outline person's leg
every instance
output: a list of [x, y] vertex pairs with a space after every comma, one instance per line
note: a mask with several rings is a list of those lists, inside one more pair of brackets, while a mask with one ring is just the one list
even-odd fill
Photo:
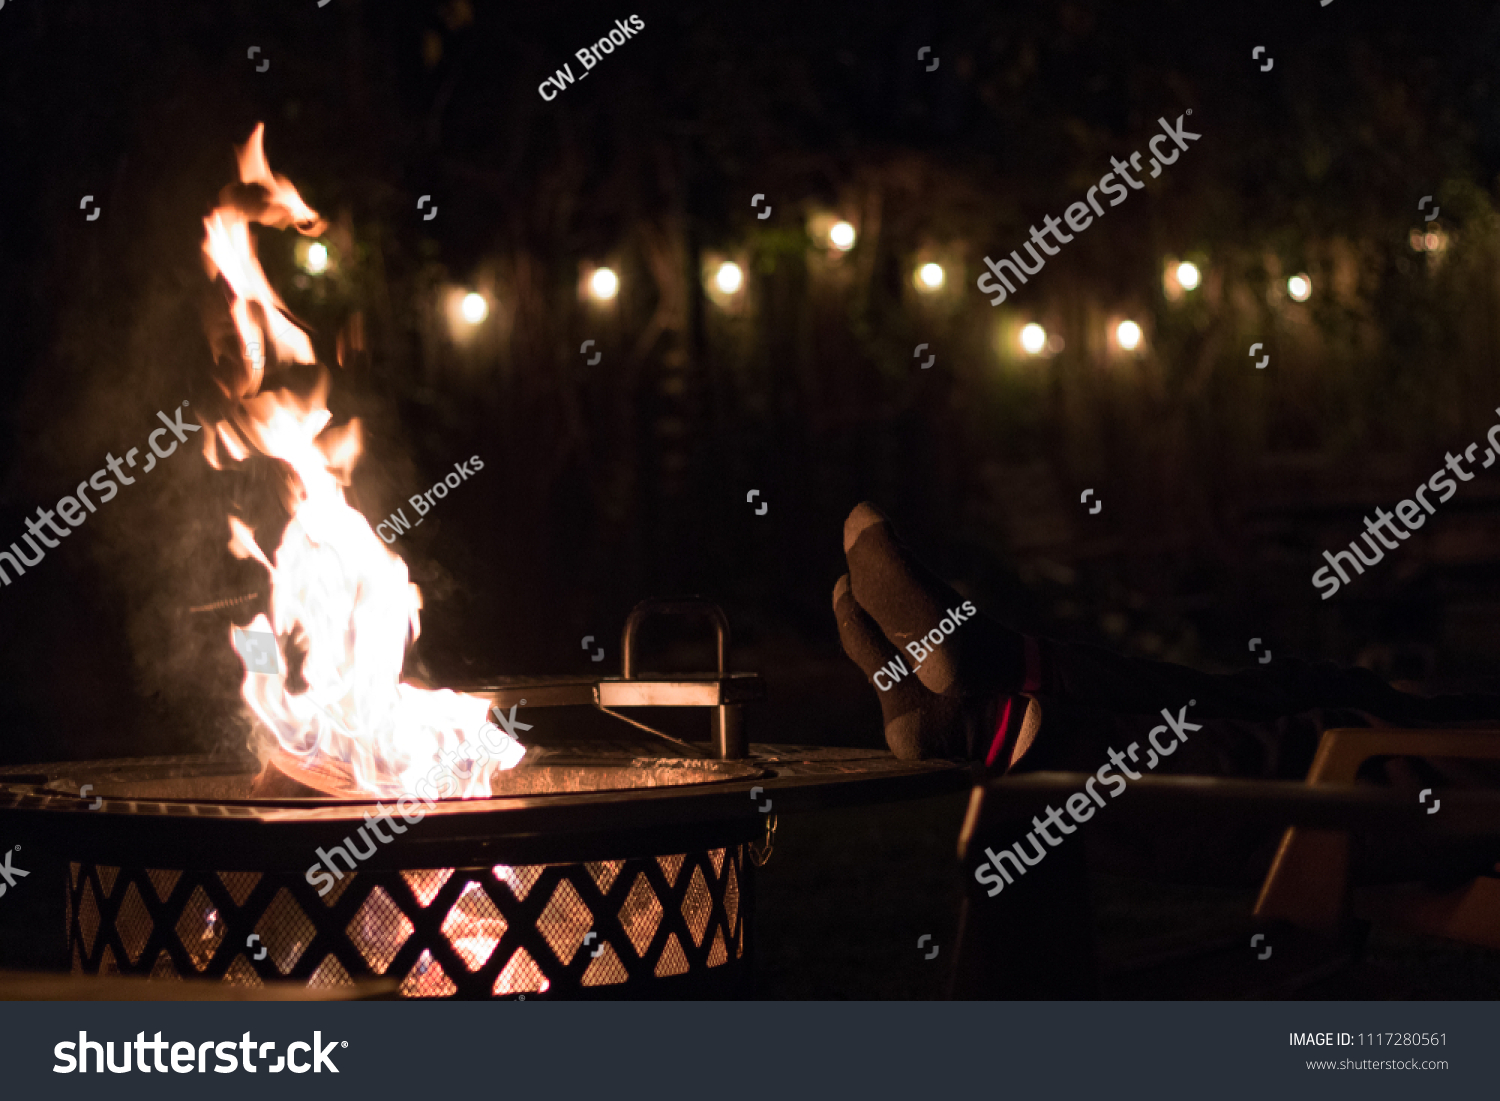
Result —
[[1231, 674], [1211, 674], [1170, 663], [1123, 656], [1095, 646], [1042, 639], [1038, 641], [1040, 675], [1039, 696], [1083, 702], [1127, 713], [1147, 714], [1195, 699], [1194, 713], [1206, 717], [1265, 722], [1318, 709], [1350, 709], [1366, 713], [1392, 725], [1413, 726], [1500, 717], [1500, 695], [1475, 693], [1425, 697], [1397, 690], [1370, 670], [1283, 658]]
[[[901, 644], [918, 659], [916, 672], [928, 693], [923, 700], [993, 701], [994, 735], [975, 744], [971, 723], [962, 737], [928, 737], [923, 746], [943, 745], [941, 752], [918, 749], [919, 755], [962, 756], [984, 760], [995, 769], [1097, 771], [1116, 750], [1137, 762], [1157, 758], [1151, 772], [1166, 774], [1298, 779], [1305, 777], [1323, 730], [1337, 726], [1421, 726], [1500, 718], [1500, 696], [1481, 694], [1423, 697], [1396, 690], [1370, 671], [1284, 659], [1235, 674], [1209, 674], [1170, 663], [1121, 656], [1098, 647], [1025, 637], [977, 613], [914, 558], [879, 511], [861, 504], [845, 522], [845, 544], [852, 583], [842, 595], [852, 609], [862, 609], [887, 640], [887, 658]], [[1143, 835], [1125, 843], [1138, 862], [1160, 868], [1238, 868], [1243, 853], [1264, 850], [1265, 837], [1224, 838], [1235, 833], [1232, 824], [1204, 823], [1204, 828], [1182, 836]], [[1171, 756], [1159, 757], [1149, 749], [1149, 731], [1163, 723], [1162, 709], [1198, 726]], [[1449, 779], [1440, 762], [1424, 762], [1423, 767], [1438, 765], [1434, 787]], [[1390, 783], [1390, 763], [1371, 771]], [[941, 723], [937, 710], [928, 710], [932, 722]]]
[[888, 519], [867, 503], [857, 506], [845, 523], [844, 542], [850, 569], [850, 596], [871, 618], [931, 692], [960, 699], [1003, 698], [1021, 694], [1126, 714], [1151, 715], [1169, 707], [1174, 714], [1191, 700], [1194, 717], [1264, 723], [1324, 708], [1363, 712], [1386, 724], [1411, 726], [1500, 717], [1500, 695], [1476, 694], [1424, 697], [1397, 690], [1369, 670], [1283, 658], [1236, 673], [1213, 674], [1170, 663], [1120, 655], [1093, 645], [1029, 638], [984, 615], [924, 567], [899, 538]]

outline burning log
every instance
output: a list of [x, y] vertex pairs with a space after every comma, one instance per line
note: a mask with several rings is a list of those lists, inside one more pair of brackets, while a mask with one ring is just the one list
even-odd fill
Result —
[[252, 783], [250, 797], [258, 799], [297, 798], [357, 798], [363, 795], [350, 768], [344, 763], [316, 757], [310, 761], [295, 757], [278, 748], [273, 751]]

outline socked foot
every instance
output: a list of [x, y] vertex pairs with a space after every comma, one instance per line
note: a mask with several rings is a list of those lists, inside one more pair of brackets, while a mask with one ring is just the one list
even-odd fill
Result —
[[852, 595], [848, 574], [837, 581], [833, 595], [834, 610], [844, 650], [876, 688], [882, 711], [886, 741], [892, 752], [902, 760], [963, 755], [962, 732], [959, 728], [960, 701], [936, 695], [911, 675], [903, 659]]
[[1021, 691], [1027, 675], [1022, 635], [978, 613], [977, 609], [924, 567], [897, 536], [889, 520], [872, 505], [861, 502], [845, 521], [844, 543], [853, 597], [875, 622], [890, 645], [901, 650], [923, 685], [936, 694], [967, 699], [1008, 695]]

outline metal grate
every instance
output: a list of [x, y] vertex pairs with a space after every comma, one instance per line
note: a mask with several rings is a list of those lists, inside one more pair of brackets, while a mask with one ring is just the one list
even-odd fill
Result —
[[601, 894], [607, 894], [611, 886], [619, 874], [625, 863], [622, 859], [602, 862], [590, 863], [584, 865], [594, 880]]
[[686, 854], [677, 854], [675, 855], [658, 857], [658, 860], [668, 886], [672, 886], [675, 882], [683, 863], [686, 858]]
[[346, 874], [342, 872], [336, 872], [336, 881], [334, 887], [330, 889], [328, 894], [321, 898], [327, 907], [332, 908], [336, 905], [348, 888], [352, 886], [356, 873], [350, 872]]
[[735, 930], [735, 923], [739, 910], [739, 888], [734, 863], [731, 863], [727, 870], [727, 885], [724, 892], [724, 904], [726, 913], [728, 917], [728, 926], [731, 936]]
[[252, 872], [219, 872], [219, 878], [228, 891], [236, 906], [243, 906], [262, 876], [258, 873]]
[[550, 985], [538, 964], [525, 948], [520, 948], [512, 956], [497, 978], [492, 989], [492, 994], [501, 995], [517, 993], [529, 993], [545, 991]]
[[149, 977], [154, 980], [171, 980], [182, 981], [182, 977], [174, 966], [168, 953], [164, 950], [159, 953]]
[[431, 998], [452, 996], [458, 988], [447, 976], [440, 963], [434, 960], [430, 952], [425, 949], [416, 963], [403, 981], [399, 991], [403, 997], [418, 998]]
[[628, 972], [611, 945], [605, 944], [598, 957], [594, 958], [585, 972], [582, 981], [584, 986], [598, 986], [613, 985], [625, 982], [628, 977]]
[[202, 978], [246, 987], [284, 980], [318, 988], [345, 986], [374, 975], [401, 976], [401, 996], [417, 998], [514, 996], [528, 994], [647, 997], [674, 989], [693, 997], [729, 996], [741, 990], [746, 974], [745, 905], [749, 868], [741, 845], [731, 849], [573, 864], [438, 868], [348, 873], [323, 897], [296, 872], [227, 872], [77, 865], [68, 874], [68, 946], [75, 974], [132, 974], [163, 981]]
[[541, 866], [526, 866], [514, 867], [503, 865], [497, 865], [492, 869], [496, 879], [508, 886], [517, 900], [524, 901], [531, 888], [535, 885], [543, 870]]
[[202, 886], [197, 885], [182, 910], [176, 925], [178, 938], [194, 968], [202, 972], [209, 964], [224, 938], [226, 928], [216, 908]]
[[708, 957], [708, 967], [716, 967], [728, 960], [727, 951], [721, 930], [716, 930], [712, 947]]
[[162, 902], [167, 902], [182, 874], [180, 871], [170, 870], [148, 869], [147, 874], [158, 900]]
[[536, 924], [555, 956], [566, 966], [582, 944], [583, 938], [592, 926], [592, 915], [576, 890], [565, 880], [559, 884]]
[[414, 930], [414, 926], [382, 887], [376, 886], [346, 930], [352, 942], [370, 964], [376, 974], [384, 974], [400, 949]]
[[264, 982], [244, 955], [237, 955], [224, 976], [224, 981], [230, 985], [252, 987], [264, 986]]
[[477, 971], [488, 961], [506, 930], [507, 924], [499, 909], [478, 882], [470, 882], [449, 911], [442, 924], [442, 931], [469, 971]]
[[94, 887], [89, 879], [85, 878], [83, 882], [83, 896], [78, 908], [79, 924], [85, 956], [92, 956], [100, 921], [99, 909], [95, 897]]
[[271, 960], [283, 975], [289, 974], [310, 944], [317, 930], [285, 888], [279, 890], [254, 928]]
[[153, 924], [136, 884], [132, 881], [126, 889], [125, 895], [116, 918], [116, 925], [128, 959], [134, 965], [140, 958], [150, 934]]
[[644, 956], [662, 916], [662, 907], [652, 891], [645, 874], [641, 873], [637, 878], [620, 911], [619, 918], [638, 955]]
[[331, 953], [323, 961], [311, 975], [308, 982], [308, 986], [314, 988], [330, 987], [353, 984], [353, 980], [349, 974]]
[[401, 873], [409, 886], [419, 905], [425, 907], [429, 905], [453, 873], [453, 869], [423, 869], [412, 871], [405, 871]]
[[706, 883], [701, 868], [694, 868], [687, 892], [683, 901], [683, 913], [693, 937], [693, 944], [701, 946], [710, 918], [713, 900]]
[[680, 942], [675, 934], [669, 934], [667, 945], [662, 953], [655, 969], [656, 977], [666, 977], [681, 974], [688, 969], [687, 959]]

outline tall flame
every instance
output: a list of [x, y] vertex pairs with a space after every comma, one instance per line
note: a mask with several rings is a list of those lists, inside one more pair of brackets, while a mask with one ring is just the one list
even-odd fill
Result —
[[227, 410], [204, 434], [206, 457], [214, 469], [260, 454], [282, 461], [286, 475], [284, 499], [292, 516], [273, 559], [267, 559], [248, 524], [230, 515], [230, 552], [262, 563], [271, 575], [271, 616], [258, 615], [248, 629], [275, 633], [282, 658], [278, 674], [245, 671], [242, 696], [279, 747], [310, 765], [319, 758], [345, 763], [359, 788], [386, 798], [416, 791], [417, 781], [440, 763], [462, 795], [489, 795], [491, 773], [520, 759], [469, 752], [480, 764], [453, 771], [445, 754], [477, 739], [490, 703], [482, 697], [412, 686], [400, 680], [408, 631], [414, 640], [419, 631], [420, 595], [401, 559], [390, 552], [362, 515], [349, 506], [342, 491], [361, 452], [359, 421], [334, 428], [326, 402], [328, 373], [319, 367], [312, 392], [300, 396], [285, 388], [262, 389], [270, 373], [280, 366], [317, 367], [309, 335], [295, 323], [259, 265], [250, 228], [252, 222], [318, 236], [327, 226], [287, 179], [271, 172], [263, 150], [263, 123], [237, 152], [241, 185], [225, 187], [218, 206], [205, 220], [204, 254], [209, 278], [222, 277], [241, 351], [231, 377], [218, 379]]

